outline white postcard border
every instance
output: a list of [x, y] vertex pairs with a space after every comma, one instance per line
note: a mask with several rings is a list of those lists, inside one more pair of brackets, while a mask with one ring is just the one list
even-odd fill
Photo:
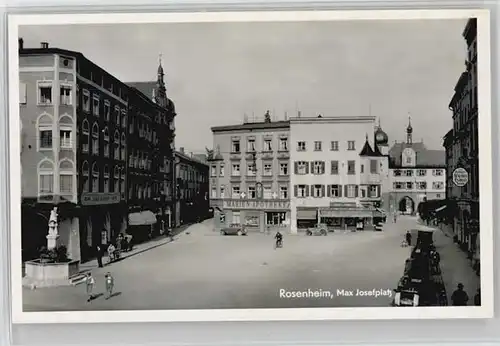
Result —
[[[490, 24], [489, 11], [480, 9], [465, 10], [410, 10], [336, 11], [282, 11], [226, 12], [164, 13], [68, 14], [12, 15], [8, 16], [9, 74], [9, 131], [10, 148], [9, 152], [10, 176], [10, 232], [12, 315], [12, 323], [93, 323], [116, 322], [166, 322], [209, 321], [287, 321], [310, 320], [360, 320], [492, 318], [494, 314], [493, 289], [493, 200], [492, 179], [491, 102], [490, 38]], [[471, 18], [478, 17], [478, 85], [479, 107], [478, 130], [481, 135], [479, 139], [479, 163], [480, 206], [481, 282], [482, 306], [454, 307], [429, 307], [401, 309], [390, 307], [272, 309], [219, 309], [205, 310], [109, 311], [32, 312], [23, 312], [22, 301], [21, 244], [21, 181], [21, 166], [19, 156], [20, 150], [18, 46], [18, 27], [22, 25], [114, 24], [222, 22], [270, 22], [353, 20], [407, 20]]]

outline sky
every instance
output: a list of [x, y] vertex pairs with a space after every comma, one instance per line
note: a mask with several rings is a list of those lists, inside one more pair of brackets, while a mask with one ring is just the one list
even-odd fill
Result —
[[260, 119], [268, 109], [276, 121], [295, 116], [300, 109], [302, 116], [351, 116], [370, 115], [378, 117], [391, 142], [404, 140], [409, 114], [413, 128], [413, 141], [423, 140], [429, 149], [442, 149], [442, 138], [452, 125], [452, 115], [448, 105], [458, 78], [465, 68], [466, 46], [461, 34], [467, 20], [452, 20], [351, 21], [311, 22], [199, 23], [180, 23], [36, 26], [19, 27], [19, 34], [24, 40], [25, 47], [39, 47], [41, 41], [49, 42], [50, 46], [81, 52], [88, 58], [124, 82], [155, 81], [160, 53], [164, 68], [168, 96], [176, 103], [176, 147], [197, 153], [213, 146], [211, 126], [229, 125], [243, 123], [244, 117]]

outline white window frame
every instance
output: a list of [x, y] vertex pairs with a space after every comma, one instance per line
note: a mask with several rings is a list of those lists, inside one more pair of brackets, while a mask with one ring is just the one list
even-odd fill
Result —
[[347, 191], [346, 197], [349, 198], [356, 198], [356, 185], [354, 185], [350, 184], [352, 185], [347, 185]]
[[306, 161], [297, 161], [297, 174], [300, 175], [306, 175], [308, 171], [308, 169], [307, 168], [309, 163]]
[[110, 191], [110, 178], [109, 165], [105, 165], [103, 168], [103, 189], [105, 193], [109, 193]]
[[234, 176], [239, 176], [241, 175], [241, 171], [240, 168], [241, 168], [240, 164], [232, 164], [232, 168], [231, 175]]
[[[92, 114], [97, 117], [100, 116], [100, 99], [99, 95], [95, 94], [93, 94], [92, 97]], [[97, 108], [96, 105], [96, 101], [97, 103]]]
[[[54, 89], [53, 84], [54, 84], [52, 80], [50, 80], [45, 81], [37, 81], [37, 105], [40, 106], [52, 106], [54, 103]], [[51, 98], [50, 102], [42, 102], [41, 91], [42, 88], [47, 88], [45, 87], [50, 87], [51, 91]]]
[[248, 186], [248, 191], [247, 198], [250, 199], [255, 199], [257, 195], [256, 194], [256, 186]]
[[23, 82], [20, 82], [19, 85], [19, 103], [22, 105], [26, 105], [27, 103], [27, 84]]
[[[59, 133], [59, 148], [62, 149], [68, 150], [69, 149], [73, 149], [73, 131], [72, 127], [66, 126], [60, 126]], [[67, 133], [69, 133], [69, 138], [63, 138], [62, 133], [63, 131]]]
[[255, 167], [254, 168], [254, 163], [247, 163], [247, 176], [256, 176]]
[[[38, 151], [52, 151], [54, 147], [54, 139], [53, 126], [51, 125], [39, 125], [37, 130], [38, 132], [38, 139], [37, 141]], [[52, 140], [52, 142], [50, 147], [42, 147], [42, 139], [41, 132], [45, 132], [44, 131], [50, 132], [52, 136], [51, 142]]]
[[324, 197], [322, 195], [322, 185], [315, 185], [317, 184], [313, 185], [313, 197], [318, 198]]
[[266, 138], [264, 140], [264, 150], [262, 151], [266, 151], [269, 152], [273, 150], [272, 147], [272, 139]]
[[[75, 174], [74, 176], [73, 172], [67, 171], [63, 171], [59, 172], [59, 187], [60, 195], [72, 195], [73, 197], [74, 191], [74, 180]], [[71, 182], [71, 187], [70, 191], [63, 191], [62, 181], [61, 177], [69, 177]]]
[[306, 192], [307, 186], [303, 184], [299, 184], [298, 186], [297, 184], [297, 197], [300, 198], [306, 198]]
[[417, 176], [426, 176], [427, 174], [427, 170], [423, 169], [418, 169], [417, 172]]
[[314, 141], [314, 151], [322, 151], [322, 142], [320, 141]]
[[247, 151], [250, 152], [255, 152], [256, 150], [256, 142], [255, 138], [251, 138], [247, 139]]
[[337, 185], [339, 184], [333, 184], [335, 185], [330, 185], [330, 195], [332, 198], [336, 198], [340, 197], [341, 186]]
[[[94, 192], [99, 192], [99, 183], [100, 173], [99, 168], [96, 162], [94, 162], [92, 166], [91, 173], [91, 190], [94, 194]], [[95, 181], [97, 183], [97, 187], [95, 190]], [[94, 167], [98, 169], [96, 171], [94, 168]]]
[[279, 195], [280, 199], [288, 199], [289, 195], [288, 194], [288, 186], [284, 185], [281, 185], [279, 188]]
[[319, 175], [323, 174], [323, 170], [324, 162], [322, 161], [314, 161], [313, 164], [313, 174], [318, 175]]
[[241, 152], [241, 148], [240, 144], [241, 144], [239, 139], [232, 139], [231, 142], [231, 152], [235, 153], [239, 153]]
[[288, 176], [289, 174], [288, 167], [288, 163], [280, 163], [280, 175], [284, 176]]
[[414, 188], [414, 183], [412, 182], [405, 182], [405, 189], [408, 190], [413, 190]]
[[211, 190], [211, 197], [212, 199], [216, 199], [217, 197], [217, 189], [216, 187], [212, 187]]
[[263, 162], [263, 176], [272, 176], [273, 174], [273, 167], [272, 163]]
[[288, 138], [283, 137], [281, 138], [280, 139], [280, 145], [279, 150], [282, 151], [288, 151]]
[[217, 166], [215, 165], [211, 165], [210, 170], [211, 177], [217, 177]]
[[337, 141], [331, 141], [330, 150], [331, 151], [338, 151], [339, 149], [339, 142]]
[[125, 109], [122, 109], [121, 112], [121, 127], [124, 129], [128, 128], [127, 127], [127, 113]]
[[[92, 155], [99, 155], [99, 146], [100, 142], [99, 137], [99, 127], [97, 123], [98, 122], [94, 122], [91, 133], [92, 143]], [[94, 131], [94, 128], [97, 128], [97, 132]]]
[[110, 122], [111, 104], [109, 100], [104, 100], [104, 119], [106, 122]]
[[307, 146], [305, 141], [298, 141], [297, 144], [297, 150], [298, 152], [302, 152], [307, 150]]
[[222, 185], [220, 187], [220, 198], [225, 198], [225, 187], [226, 186]]
[[232, 191], [231, 189], [232, 194], [233, 195], [231, 195], [233, 199], [242, 197], [241, 196], [241, 192], [240, 187], [239, 185], [232, 185]]
[[380, 197], [378, 193], [379, 191], [377, 185], [370, 185], [369, 188], [368, 192], [370, 197], [374, 198], [378, 198]]
[[224, 177], [225, 173], [225, 164], [223, 163], [222, 162], [219, 166], [219, 175], [220, 177]]
[[347, 141], [347, 149], [348, 151], [352, 151], [356, 150], [355, 142], [354, 140], [351, 140]]
[[120, 126], [121, 118], [121, 110], [119, 106], [117, 105], [115, 105], [114, 110], [114, 118], [116, 126], [118, 127]]
[[[89, 113], [90, 113], [91, 105], [91, 100], [90, 91], [86, 89], [82, 89], [82, 108], [84, 112]], [[85, 100], [85, 98], [86, 96], [88, 101], [86, 104]]]
[[[90, 190], [90, 184], [91, 182], [89, 178], [90, 169], [88, 161], [84, 161], [82, 164], [82, 176], [84, 179], [83, 187], [82, 188], [83, 192], [89, 192]], [[85, 168], [86, 166], [86, 170]], [[85, 179], [86, 177], [86, 181]]]

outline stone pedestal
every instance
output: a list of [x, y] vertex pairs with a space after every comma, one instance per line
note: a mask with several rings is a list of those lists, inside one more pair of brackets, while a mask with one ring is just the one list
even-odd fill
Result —
[[58, 241], [59, 235], [57, 234], [49, 234], [46, 236], [47, 240], [47, 248], [48, 250], [52, 250], [52, 249], [56, 248], [57, 244], [57, 239]]

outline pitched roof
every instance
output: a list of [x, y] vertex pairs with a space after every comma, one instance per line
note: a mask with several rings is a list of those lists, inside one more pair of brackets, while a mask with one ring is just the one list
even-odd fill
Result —
[[247, 123], [236, 125], [220, 126], [216, 126], [211, 128], [212, 132], [219, 132], [239, 130], [247, 130], [262, 129], [285, 128], [290, 128], [290, 121], [276, 121], [274, 122], [263, 122]]
[[362, 156], [374, 156], [374, 152], [371, 147], [368, 141], [369, 140], [366, 140], [364, 145], [359, 155]]
[[446, 154], [444, 150], [430, 150], [426, 148], [423, 142], [420, 142], [409, 144], [401, 142], [396, 142], [389, 151], [389, 155], [393, 164], [396, 166], [402, 166], [402, 153], [405, 148], [410, 147], [415, 151], [416, 155], [416, 166], [446, 166]]
[[133, 82], [129, 83], [125, 83], [129, 86], [134, 88], [138, 90], [151, 100], [153, 93], [153, 89], [157, 88], [156, 87], [156, 82]]

